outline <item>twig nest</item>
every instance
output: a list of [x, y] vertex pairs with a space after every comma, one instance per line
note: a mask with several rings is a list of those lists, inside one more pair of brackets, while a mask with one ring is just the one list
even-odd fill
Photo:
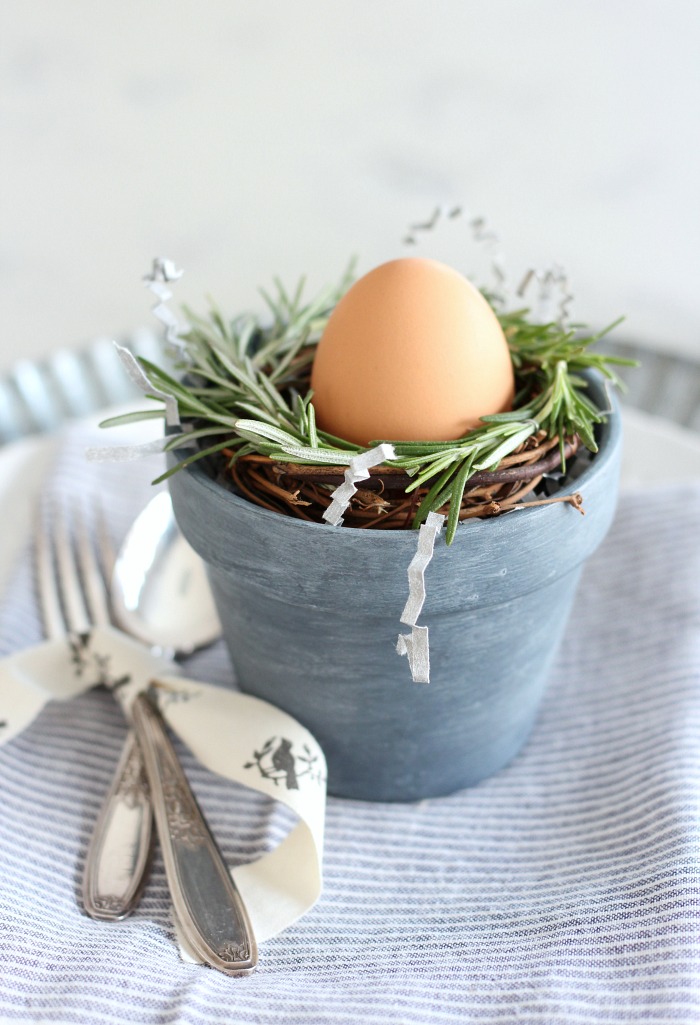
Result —
[[[322, 522], [324, 512], [331, 503], [333, 490], [342, 482], [344, 467], [300, 465], [276, 462], [264, 456], [249, 454], [231, 463], [229, 470], [237, 491], [254, 503], [266, 508], [313, 522]], [[466, 485], [459, 510], [459, 520], [489, 517], [511, 510], [528, 496], [538, 495], [544, 475], [560, 470], [561, 452], [558, 438], [549, 439], [541, 432], [523, 444], [518, 451], [505, 458], [496, 471], [485, 471], [475, 474]], [[345, 525], [365, 528], [410, 529], [429, 488], [423, 487], [407, 494], [406, 488], [412, 480], [399, 467], [379, 466], [371, 469], [369, 477], [357, 491], [344, 518]], [[578, 437], [565, 441], [564, 453], [567, 460], [574, 457], [579, 447]], [[558, 496], [542, 497], [529, 504], [546, 504], [562, 500]], [[574, 505], [578, 496], [568, 496], [566, 500]], [[440, 510], [445, 513], [450, 509], [447, 505]]]

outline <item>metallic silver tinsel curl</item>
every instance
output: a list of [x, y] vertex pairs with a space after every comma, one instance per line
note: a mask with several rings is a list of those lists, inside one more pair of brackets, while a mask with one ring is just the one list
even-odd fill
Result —
[[[413, 246], [418, 244], [422, 235], [433, 233], [444, 221], [461, 219], [466, 221], [474, 242], [484, 247], [489, 257], [494, 281], [491, 291], [491, 297], [495, 304], [503, 308], [508, 308], [510, 297], [505, 258], [499, 237], [485, 217], [471, 215], [460, 206], [437, 206], [427, 220], [410, 225], [408, 233], [403, 240], [404, 244]], [[570, 309], [573, 299], [567, 274], [562, 266], [554, 264], [542, 270], [534, 268], [527, 271], [514, 293], [517, 298], [523, 298], [533, 283], [537, 286], [531, 318], [537, 323], [555, 323], [565, 331], [570, 323]]]
[[152, 308], [153, 315], [164, 325], [166, 342], [177, 349], [182, 350], [184, 344], [180, 336], [187, 330], [187, 326], [180, 324], [176, 316], [167, 305], [168, 300], [172, 297], [173, 293], [167, 285], [171, 282], [177, 281], [182, 277], [183, 271], [176, 268], [174, 262], [166, 258], [159, 257], [154, 258], [151, 271], [143, 277], [144, 284], [156, 297], [158, 301]]
[[573, 300], [568, 278], [564, 268], [556, 263], [540, 271], [531, 267], [524, 276], [515, 293], [520, 298], [524, 298], [533, 282], [538, 287], [532, 312], [532, 320], [539, 324], [555, 323], [564, 330], [568, 327], [570, 319], [570, 306]]
[[417, 550], [408, 568], [409, 596], [403, 611], [400, 622], [412, 628], [410, 634], [400, 634], [397, 641], [396, 649], [398, 654], [408, 656], [413, 682], [426, 683], [430, 681], [429, 639], [428, 627], [418, 627], [417, 622], [426, 598], [425, 571], [433, 556], [435, 542], [442, 528], [445, 519], [443, 515], [430, 511], [425, 523], [420, 526]]
[[342, 525], [343, 517], [352, 497], [357, 491], [357, 483], [367, 478], [371, 468], [382, 464], [388, 460], [395, 458], [395, 451], [392, 445], [384, 443], [352, 458], [349, 467], [344, 473], [344, 482], [333, 491], [331, 503], [323, 513], [323, 519], [334, 527]]
[[465, 220], [474, 241], [484, 249], [489, 258], [494, 281], [491, 291], [492, 299], [499, 305], [504, 305], [507, 291], [506, 266], [499, 236], [484, 216], [472, 215], [460, 206], [437, 206], [428, 220], [410, 225], [408, 233], [403, 240], [405, 245], [417, 246], [421, 236], [435, 231], [443, 221]]

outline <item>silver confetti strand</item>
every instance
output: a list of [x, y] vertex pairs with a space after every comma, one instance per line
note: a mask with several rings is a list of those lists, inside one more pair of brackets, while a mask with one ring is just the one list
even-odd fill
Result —
[[[130, 350], [114, 341], [114, 345], [120, 360], [132, 382], [143, 392], [162, 400], [165, 405], [166, 422], [170, 426], [180, 426], [184, 434], [192, 429], [191, 425], [181, 425], [176, 397], [156, 389]], [[155, 453], [163, 453], [167, 437], [164, 437], [140, 444], [122, 446], [90, 447], [85, 450], [85, 456], [88, 462], [127, 462], [137, 460]]]
[[[144, 276], [143, 280], [158, 300], [153, 309], [154, 314], [166, 327], [166, 341], [182, 350], [183, 344], [179, 336], [182, 329], [175, 316], [165, 303], [173, 296], [167, 282], [179, 280], [183, 272], [177, 269], [172, 261], [164, 258], [154, 258], [151, 273]], [[153, 384], [131, 351], [125, 347], [113, 342], [119, 358], [130, 379], [138, 389], [163, 401], [165, 408], [165, 418], [168, 426], [181, 426], [177, 400], [174, 396], [159, 389]], [[88, 448], [85, 453], [87, 461], [100, 462], [110, 461], [115, 462], [133, 461], [156, 452], [163, 452], [164, 438], [138, 445]]]
[[437, 206], [430, 217], [427, 221], [410, 225], [408, 233], [403, 240], [404, 244], [409, 245], [414, 245], [418, 243], [420, 234], [425, 233], [429, 233], [435, 230], [439, 222], [443, 219], [454, 219], [460, 217], [462, 213], [462, 208], [458, 206], [451, 207], [441, 206]]
[[153, 385], [145, 372], [129, 349], [114, 342], [115, 348], [124, 368], [132, 381], [143, 393], [149, 394], [163, 401], [165, 405], [166, 423], [170, 426], [180, 426], [180, 420], [177, 401], [174, 396], [162, 391]]
[[399, 635], [396, 647], [397, 654], [407, 656], [413, 681], [419, 683], [430, 683], [429, 635], [427, 627], [412, 626], [411, 634]]
[[532, 316], [534, 322], [543, 324], [555, 323], [562, 329], [567, 329], [570, 319], [570, 306], [573, 301], [567, 274], [561, 265], [555, 264], [542, 270], [530, 268], [526, 273], [516, 291], [516, 295], [521, 298], [525, 296], [533, 282], [538, 286]]
[[433, 556], [435, 543], [444, 523], [445, 517], [432, 511], [420, 528], [416, 552], [408, 568], [409, 596], [399, 622], [412, 627], [411, 634], [399, 634], [396, 649], [398, 654], [408, 656], [413, 682], [428, 683], [430, 679], [429, 644], [428, 627], [418, 627], [417, 622], [426, 599], [425, 572]]
[[[499, 238], [485, 217], [471, 215], [460, 206], [438, 206], [426, 221], [412, 224], [403, 240], [404, 244], [414, 246], [418, 244], [421, 236], [436, 231], [441, 223], [447, 220], [463, 219], [467, 222], [474, 242], [483, 246], [489, 256], [495, 284], [492, 290], [492, 298], [497, 305], [507, 308], [509, 304], [509, 285], [506, 273], [506, 262]], [[561, 265], [555, 263], [544, 269], [530, 268], [515, 291], [514, 295], [522, 299], [534, 281], [537, 287], [532, 316], [533, 321], [540, 323], [556, 323], [563, 331], [569, 328], [573, 298], [567, 273]]]
[[332, 526], [338, 526], [342, 525], [344, 515], [354, 494], [357, 490], [357, 483], [369, 477], [370, 468], [380, 465], [386, 461], [395, 458], [395, 451], [392, 445], [384, 443], [358, 455], [352, 458], [349, 466], [344, 475], [344, 482], [333, 491], [331, 503], [324, 512], [322, 518]]
[[177, 349], [182, 350], [184, 344], [180, 336], [187, 330], [186, 325], [181, 325], [176, 316], [167, 305], [168, 300], [172, 297], [173, 293], [167, 284], [178, 280], [182, 277], [183, 271], [176, 268], [174, 262], [166, 258], [158, 257], [154, 258], [151, 271], [142, 278], [146, 286], [155, 295], [158, 301], [152, 308], [153, 315], [164, 325], [166, 342]]
[[428, 220], [410, 225], [408, 233], [403, 240], [405, 245], [416, 246], [420, 240], [420, 236], [434, 232], [442, 221], [462, 219], [466, 221], [474, 242], [483, 247], [489, 257], [495, 284], [492, 290], [492, 299], [501, 305], [505, 304], [507, 291], [506, 264], [499, 237], [484, 216], [471, 216], [462, 206], [437, 206]]
[[125, 446], [90, 447], [85, 450], [85, 456], [88, 462], [127, 462], [137, 460], [155, 453], [163, 454], [166, 437], [137, 445]]

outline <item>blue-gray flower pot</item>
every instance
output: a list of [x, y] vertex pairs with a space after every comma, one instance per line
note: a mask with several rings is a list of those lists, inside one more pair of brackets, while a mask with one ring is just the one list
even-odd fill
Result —
[[[449, 549], [440, 535], [426, 575], [427, 599], [419, 621], [430, 629], [431, 683], [412, 683], [407, 660], [395, 652], [398, 633], [408, 630], [398, 622], [408, 594], [407, 569], [417, 547], [415, 531], [371, 531], [315, 524], [261, 509], [214, 482], [197, 463], [171, 477], [170, 485], [176, 517], [185, 536], [206, 562], [239, 687], [290, 712], [316, 735], [327, 755], [330, 794], [381, 801], [407, 801], [445, 794], [475, 783], [506, 765], [519, 752], [533, 725], [556, 651], [563, 637], [582, 565], [606, 534], [615, 509], [621, 444], [620, 416], [616, 410], [599, 430], [599, 451], [583, 474], [561, 493], [581, 491], [586, 515], [561, 502], [461, 524]], [[591, 380], [591, 396], [602, 409], [610, 400], [600, 382]]]

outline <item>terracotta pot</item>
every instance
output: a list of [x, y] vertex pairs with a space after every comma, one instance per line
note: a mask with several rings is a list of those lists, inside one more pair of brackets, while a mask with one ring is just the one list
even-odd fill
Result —
[[[599, 451], [578, 479], [560, 493], [582, 492], [585, 516], [563, 502], [462, 523], [450, 548], [440, 536], [426, 574], [427, 599], [419, 623], [430, 628], [431, 683], [413, 684], [406, 659], [395, 653], [400, 617], [408, 594], [407, 568], [415, 552], [417, 535], [414, 531], [362, 530], [315, 524], [261, 509], [214, 482], [198, 463], [172, 476], [170, 485], [176, 517], [185, 536], [205, 561], [240, 689], [269, 701], [293, 715], [314, 733], [328, 756], [330, 794], [362, 799], [404, 801], [445, 794], [470, 785], [499, 770], [517, 754], [532, 728], [556, 651], [563, 636], [582, 566], [606, 534], [615, 509], [621, 444], [620, 416], [616, 410], [599, 430]], [[603, 409], [610, 401], [599, 379], [591, 378], [590, 396]]]

